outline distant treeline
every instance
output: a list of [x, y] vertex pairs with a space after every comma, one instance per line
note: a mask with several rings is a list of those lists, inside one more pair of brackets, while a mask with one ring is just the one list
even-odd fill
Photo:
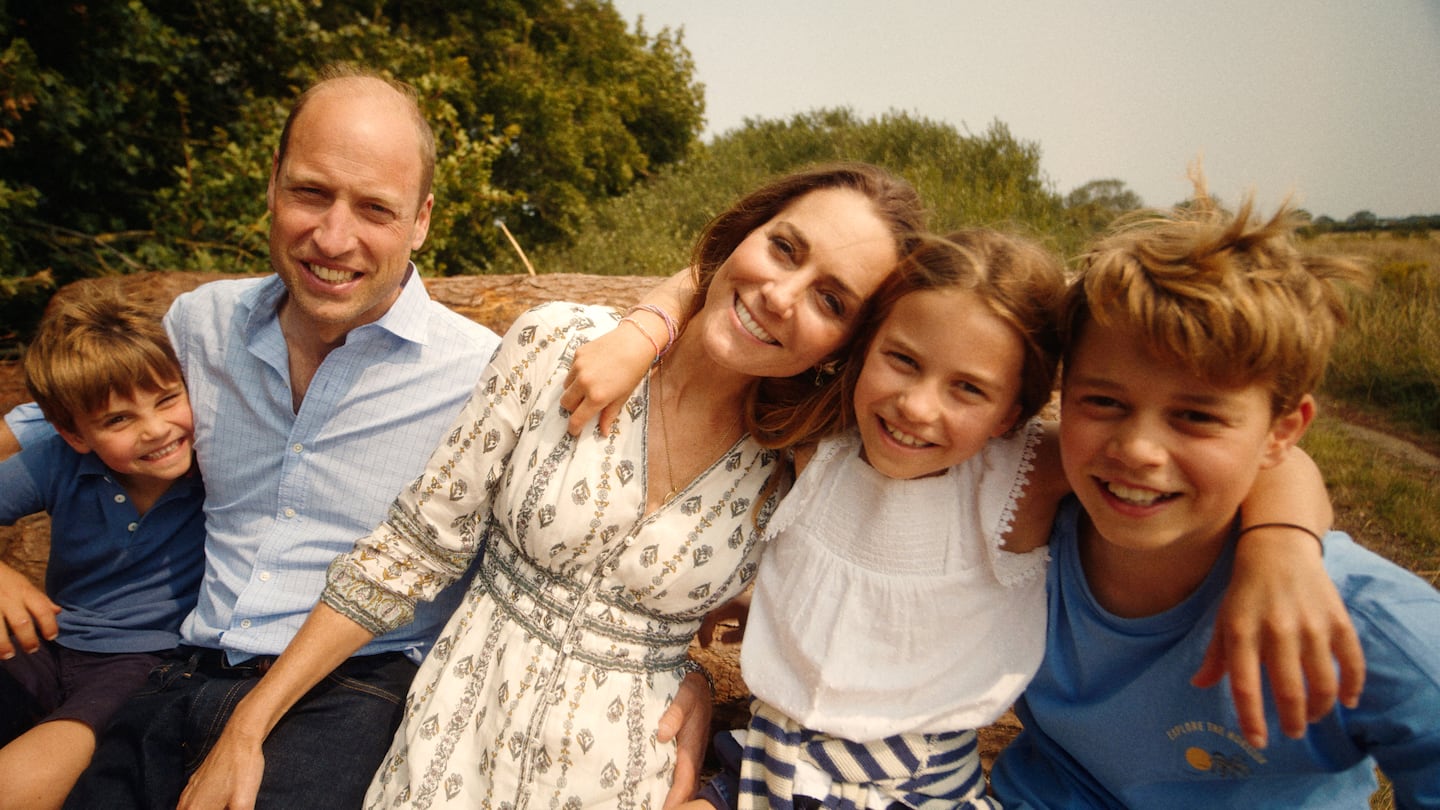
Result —
[[1388, 232], [1402, 237], [1411, 236], [1427, 236], [1433, 230], [1440, 227], [1440, 215], [1413, 215], [1401, 218], [1381, 218], [1368, 211], [1360, 211], [1342, 221], [1324, 215], [1314, 218], [1306, 230], [1313, 234], [1357, 232]]

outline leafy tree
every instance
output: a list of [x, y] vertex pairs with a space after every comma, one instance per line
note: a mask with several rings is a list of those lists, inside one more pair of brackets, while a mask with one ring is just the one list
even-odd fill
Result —
[[1073, 190], [1064, 199], [1066, 217], [1078, 228], [1092, 234], [1097, 233], [1109, 226], [1119, 215], [1143, 207], [1143, 200], [1121, 180], [1110, 178], [1089, 181]]
[[1345, 223], [1348, 228], [1352, 230], [1366, 230], [1375, 228], [1379, 223], [1379, 218], [1372, 212], [1368, 210], [1362, 210], [1356, 212], [1346, 219]]
[[496, 125], [509, 136], [493, 167], [495, 185], [524, 194], [501, 212], [512, 231], [531, 243], [562, 240], [587, 214], [590, 202], [621, 194], [658, 167], [682, 159], [703, 125], [703, 89], [693, 80], [694, 64], [679, 35], [664, 29], [652, 39], [640, 27], [632, 34], [612, 5], [594, 0], [482, 0], [463, 4], [398, 2], [385, 4], [386, 13], [424, 42], [448, 40], [474, 71], [473, 107], [493, 114]]
[[322, 64], [345, 59], [383, 69], [416, 85], [440, 143], [436, 216], [421, 267], [447, 273], [487, 271], [509, 249], [493, 223], [501, 217], [529, 244], [561, 239], [597, 200], [622, 193], [659, 167], [684, 157], [701, 127], [703, 104], [689, 55], [678, 35], [628, 30], [615, 8], [597, 0], [412, 0], [404, 3], [379, 0], [136, 0], [91, 4], [12, 0], [0, 4], [0, 275], [0, 331], [27, 332], [40, 307], [20, 301], [18, 319], [5, 305], [49, 269], [59, 284], [81, 276], [156, 268], [253, 270], [265, 267], [266, 227], [263, 192], [285, 110]]

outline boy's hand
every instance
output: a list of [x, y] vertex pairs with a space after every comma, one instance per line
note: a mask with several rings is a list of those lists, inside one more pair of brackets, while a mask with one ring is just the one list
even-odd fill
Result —
[[0, 633], [0, 659], [10, 659], [16, 654], [16, 647], [28, 654], [40, 650], [41, 639], [52, 640], [58, 636], [59, 630], [55, 617], [62, 609], [23, 575], [10, 566], [0, 563], [0, 617], [5, 632]]
[[[560, 404], [571, 413], [567, 429], [571, 436], [578, 436], [586, 424], [599, 413], [598, 428], [601, 435], [607, 435], [626, 400], [649, 370], [656, 356], [655, 346], [633, 324], [621, 323], [613, 330], [577, 348], [574, 361], [566, 377]], [[660, 335], [664, 336], [662, 323]]]
[[1316, 721], [1329, 712], [1337, 696], [1347, 707], [1356, 705], [1363, 687], [1365, 668], [1363, 651], [1346, 609], [1326, 571], [1314, 538], [1293, 529], [1277, 528], [1246, 532], [1247, 541], [1238, 544], [1232, 581], [1221, 606], [1209, 649], [1191, 684], [1200, 687], [1212, 687], [1227, 673], [1243, 733], [1251, 744], [1262, 749], [1268, 742], [1260, 666], [1266, 669], [1284, 733], [1294, 739], [1304, 735], [1307, 723]]
[[713, 705], [708, 682], [699, 673], [690, 673], [682, 680], [676, 695], [660, 720], [657, 738], [662, 744], [674, 739], [678, 748], [672, 784], [663, 806], [668, 810], [690, 799], [699, 789], [699, 775], [709, 737]]

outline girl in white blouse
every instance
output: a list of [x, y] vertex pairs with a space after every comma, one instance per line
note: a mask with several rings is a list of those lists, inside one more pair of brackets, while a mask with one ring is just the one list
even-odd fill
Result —
[[845, 431], [796, 453], [797, 482], [775, 514], [749, 614], [741, 660], [744, 678], [755, 696], [749, 730], [738, 734], [743, 755], [737, 796], [722, 777], [701, 794], [713, 802], [750, 807], [808, 799], [868, 807], [986, 804], [974, 729], [995, 721], [1011, 705], [1038, 666], [1043, 651], [1045, 539], [1049, 515], [1018, 526], [1016, 505], [1033, 475], [1042, 429], [1032, 418], [1049, 399], [1058, 355], [1053, 312], [1065, 285], [1062, 268], [1046, 250], [991, 230], [968, 230], [929, 242], [908, 257], [879, 291], [857, 345], [863, 359], [840, 371]]

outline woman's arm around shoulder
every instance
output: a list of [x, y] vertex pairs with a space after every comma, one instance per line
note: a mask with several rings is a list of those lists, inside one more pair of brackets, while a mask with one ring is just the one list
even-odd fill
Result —
[[1333, 514], [1321, 473], [1306, 452], [1291, 447], [1278, 465], [1262, 471], [1242, 507], [1242, 525], [1230, 584], [1220, 610], [1209, 649], [1192, 682], [1201, 688], [1215, 685], [1228, 671], [1233, 701], [1248, 742], [1262, 748], [1267, 741], [1260, 670], [1264, 664], [1285, 735], [1295, 738], [1304, 735], [1306, 724], [1327, 714], [1338, 696], [1346, 706], [1354, 706], [1363, 687], [1365, 665], [1363, 651], [1342, 599], [1325, 569], [1320, 539], [1329, 527]]

